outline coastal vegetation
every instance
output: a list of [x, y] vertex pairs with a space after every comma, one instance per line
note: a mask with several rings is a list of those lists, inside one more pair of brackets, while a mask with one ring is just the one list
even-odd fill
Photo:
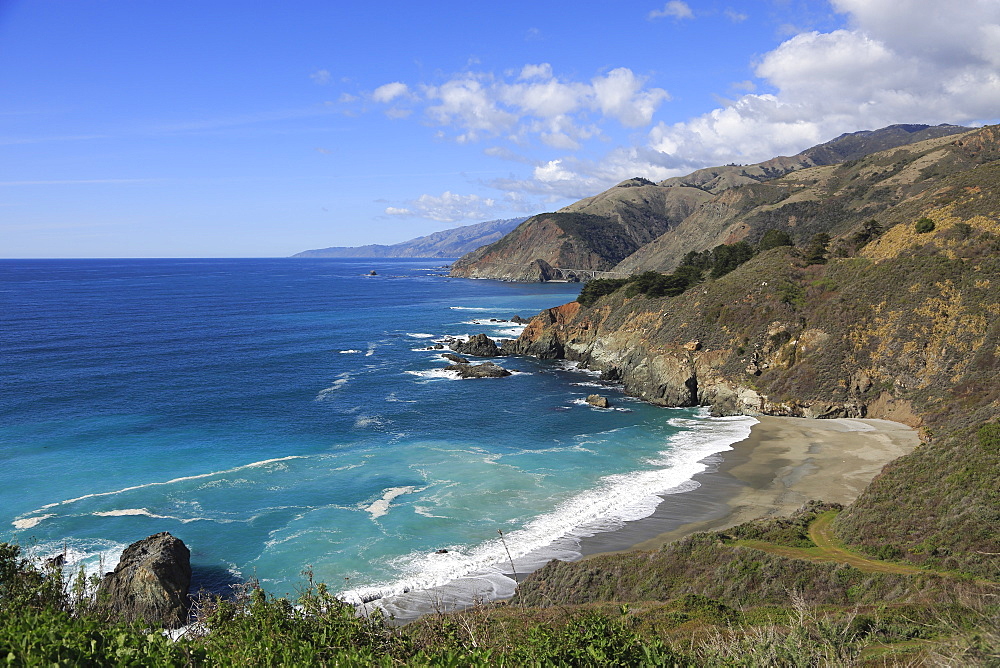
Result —
[[583, 287], [577, 301], [585, 306], [592, 306], [599, 297], [613, 293], [622, 288], [625, 297], [630, 298], [641, 294], [653, 298], [678, 296], [691, 287], [701, 282], [706, 275], [712, 279], [720, 278], [737, 268], [760, 252], [783, 246], [793, 246], [791, 239], [785, 232], [770, 229], [756, 247], [742, 240], [733, 244], [723, 244], [702, 252], [692, 251], [687, 254], [676, 270], [668, 274], [652, 271], [648, 271], [619, 279], [597, 279], [587, 282]]
[[[871, 576], [850, 567], [825, 566], [799, 572], [802, 578], [815, 579], [816, 571], [830, 574], [824, 591], [781, 591], [772, 584], [740, 604], [738, 591], [795, 562], [760, 550], [726, 546], [719, 535], [700, 535], [683, 542], [637, 572], [647, 583], [660, 575], [675, 583], [676, 595], [658, 599], [648, 590], [635, 590], [642, 578], [630, 579], [614, 594], [619, 602], [565, 602], [555, 606], [537, 586], [510, 604], [484, 604], [460, 613], [431, 615], [405, 627], [394, 627], [379, 617], [364, 618], [308, 577], [296, 601], [268, 595], [253, 582], [239, 586], [227, 601], [203, 596], [197, 602], [194, 622], [177, 641], [140, 622], [128, 624], [108, 620], [90, 598], [64, 589], [58, 568], [39, 568], [21, 557], [17, 546], [0, 546], [0, 649], [8, 666], [63, 665], [207, 666], [211, 665], [556, 666], [620, 665], [624, 666], [841, 665], [860, 662], [875, 665], [937, 653], [944, 659], [985, 662], [996, 658], [996, 610], [979, 610], [954, 602], [977, 585], [963, 582], [949, 592], [933, 578], [925, 578], [910, 590], [899, 575]], [[737, 565], [727, 570], [716, 597], [682, 591], [681, 578], [695, 574], [694, 564], [705, 557], [718, 564], [718, 549], [735, 555]], [[808, 600], [817, 597], [854, 599], [818, 606]], [[918, 601], [930, 596], [939, 601], [933, 609]], [[890, 601], [879, 597], [896, 592], [907, 592]], [[704, 587], [704, 573], [692, 588]], [[529, 608], [533, 596], [543, 603]]]

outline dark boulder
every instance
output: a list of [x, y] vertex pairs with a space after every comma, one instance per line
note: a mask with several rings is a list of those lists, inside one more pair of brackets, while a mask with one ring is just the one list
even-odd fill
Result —
[[98, 587], [97, 604], [113, 619], [126, 622], [142, 620], [146, 623], [171, 628], [186, 625], [190, 603], [188, 595], [191, 579], [190, 552], [183, 542], [165, 531], [131, 544], [123, 553], [118, 565], [113, 572], [106, 575]]
[[469, 359], [450, 353], [442, 353], [441, 356], [446, 359], [455, 363], [460, 364], [469, 364]]
[[455, 364], [447, 366], [445, 370], [458, 372], [463, 379], [474, 378], [498, 378], [512, 375], [511, 372], [492, 362], [486, 362], [478, 365], [464, 364]]
[[450, 348], [455, 352], [479, 357], [495, 357], [500, 355], [500, 350], [494, 341], [488, 337], [485, 333], [481, 333], [470, 338], [466, 341], [457, 341], [450, 344]]

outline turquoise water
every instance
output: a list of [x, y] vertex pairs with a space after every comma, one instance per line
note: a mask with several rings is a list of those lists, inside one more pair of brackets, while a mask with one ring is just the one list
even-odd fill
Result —
[[[750, 421], [740, 418], [714, 420], [692, 410], [659, 409], [624, 396], [616, 387], [568, 364], [507, 357], [498, 363], [518, 372], [508, 378], [456, 380], [442, 370], [447, 362], [426, 347], [445, 335], [517, 336], [521, 328], [505, 320], [573, 300], [579, 286], [448, 279], [437, 260], [270, 259], [266, 260], [0, 261], [2, 388], [0, 395], [0, 540], [18, 540], [40, 558], [67, 550], [72, 566], [109, 570], [127, 544], [158, 531], [170, 531], [190, 546], [197, 583], [218, 590], [234, 579], [254, 577], [275, 594], [294, 593], [306, 568], [352, 601], [433, 588], [457, 599], [509, 595], [514, 583], [501, 572], [530, 570], [551, 557], [574, 558], [578, 538], [651, 514], [660, 494], [686, 489], [702, 458], [747, 435]], [[588, 407], [582, 398], [596, 391], [612, 398], [610, 411]], [[379, 602], [396, 613], [392, 597]]]

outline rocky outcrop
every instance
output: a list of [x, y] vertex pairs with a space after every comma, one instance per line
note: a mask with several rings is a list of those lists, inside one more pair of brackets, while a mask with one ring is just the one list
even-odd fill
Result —
[[513, 373], [492, 362], [486, 362], [484, 363], [475, 365], [469, 364], [455, 364], [445, 367], [445, 370], [456, 372], [464, 379], [475, 378], [498, 378], [510, 376]]
[[469, 364], [469, 359], [450, 353], [442, 353], [440, 356], [454, 363], [459, 364]]
[[586, 397], [586, 403], [593, 406], [600, 408], [609, 408], [610, 404], [609, 400], [605, 397], [601, 395], [595, 394], [591, 394]]
[[[530, 323], [520, 338], [511, 347], [511, 352], [545, 358], [562, 358], [577, 361], [587, 368], [601, 371], [604, 378], [621, 382], [627, 393], [657, 405], [674, 407], [711, 406], [715, 415], [762, 414], [804, 417], [865, 417], [867, 408], [856, 401], [815, 401], [808, 398], [779, 401], [759, 390], [746, 374], [732, 373], [730, 361], [736, 352], [731, 348], [703, 350], [700, 341], [696, 346], [689, 339], [664, 343], [650, 325], [657, 320], [658, 313], [630, 313], [629, 324], [604, 322], [608, 314], [600, 309], [586, 310], [576, 302], [542, 312]], [[758, 356], [761, 365], [772, 365]], [[773, 351], [770, 359], [784, 351]]]
[[165, 531], [131, 544], [123, 553], [118, 566], [101, 581], [97, 593], [98, 606], [113, 619], [128, 622], [141, 620], [146, 623], [169, 628], [175, 628], [186, 624], [190, 603], [188, 596], [191, 579], [190, 552], [183, 542]]
[[496, 357], [501, 355], [501, 351], [493, 340], [488, 337], [485, 332], [471, 337], [465, 341], [457, 341], [450, 343], [450, 348], [454, 351], [458, 353], [480, 357]]

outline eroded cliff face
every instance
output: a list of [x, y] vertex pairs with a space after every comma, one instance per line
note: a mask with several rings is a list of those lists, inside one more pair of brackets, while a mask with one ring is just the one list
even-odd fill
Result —
[[674, 299], [626, 298], [618, 293], [603, 298], [590, 308], [573, 303], [546, 310], [533, 319], [509, 352], [572, 360], [623, 383], [627, 393], [662, 406], [711, 406], [716, 414], [760, 414], [809, 417], [869, 417], [890, 419], [919, 427], [929, 412], [948, 409], [956, 388], [988, 386], [997, 361], [998, 315], [995, 259], [973, 262], [943, 258], [898, 258], [892, 262], [875, 263], [862, 259], [806, 267], [790, 251], [780, 249], [755, 259], [733, 274], [697, 287]]
[[[663, 312], [632, 308], [625, 323], [607, 323], [610, 305], [588, 310], [574, 302], [547, 310], [533, 319], [510, 351], [520, 354], [577, 361], [587, 368], [601, 371], [604, 378], [621, 381], [627, 393], [657, 405], [673, 407], [711, 406], [715, 415], [774, 415], [808, 417], [886, 417], [890, 414], [910, 424], [919, 422], [911, 412], [890, 398], [875, 402], [839, 398], [829, 401], [818, 399], [791, 399], [782, 401], [762, 392], [755, 381], [763, 370], [784, 364], [789, 352], [779, 347], [766, 345], [749, 355], [741, 355], [735, 346], [705, 349], [700, 340], [663, 336]], [[799, 354], [807, 354], [810, 346], [831, 336], [821, 330], [800, 331]], [[733, 358], [745, 363], [744, 373], [732, 373]], [[787, 323], [774, 322], [771, 329], [782, 332], [788, 331]]]

